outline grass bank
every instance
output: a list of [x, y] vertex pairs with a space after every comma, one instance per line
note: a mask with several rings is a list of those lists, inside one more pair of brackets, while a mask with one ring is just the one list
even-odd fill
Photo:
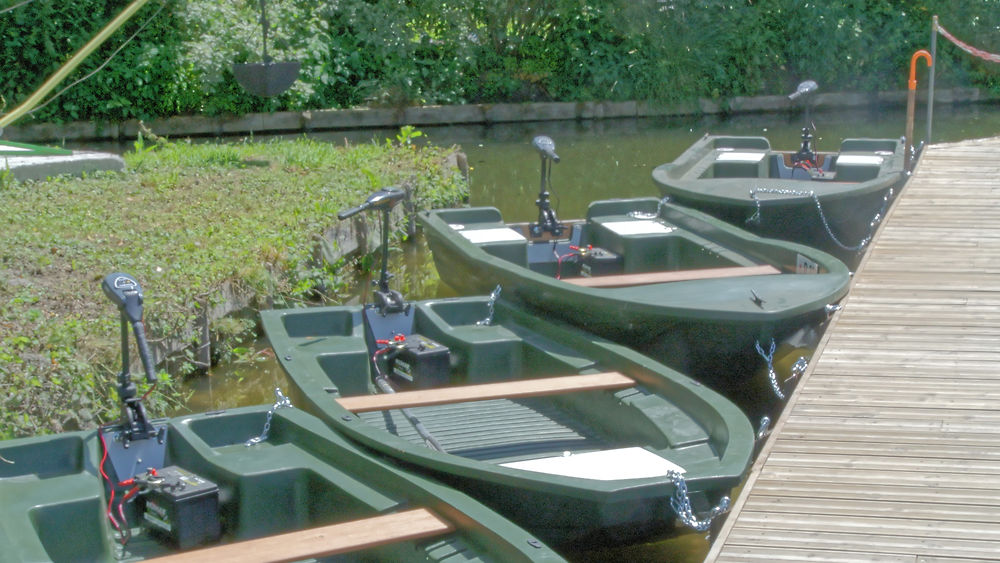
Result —
[[[114, 271], [130, 272], [144, 286], [145, 322], [150, 339], [193, 340], [193, 324], [203, 303], [212, 304], [224, 288], [236, 288], [257, 302], [309, 300], [321, 293], [333, 301], [346, 284], [343, 264], [331, 266], [317, 262], [317, 238], [336, 221], [336, 211], [359, 203], [375, 188], [409, 181], [420, 208], [452, 203], [468, 195], [459, 173], [443, 165], [452, 148], [415, 147], [408, 141], [419, 132], [406, 128], [394, 140], [342, 147], [309, 140], [207, 144], [180, 142], [139, 143], [126, 157], [127, 172], [20, 184], [0, 176], [0, 215], [5, 223], [0, 235], [0, 438], [92, 426], [118, 416], [113, 387], [120, 362], [117, 312], [100, 291], [100, 279]], [[157, 401], [178, 401], [180, 392], [175, 377], [162, 372]], [[223, 320], [212, 327], [224, 337], [235, 337], [248, 326]]]

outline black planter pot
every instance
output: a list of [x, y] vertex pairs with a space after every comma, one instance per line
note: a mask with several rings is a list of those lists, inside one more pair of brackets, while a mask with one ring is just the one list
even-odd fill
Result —
[[256, 95], [264, 97], [270, 97], [281, 93], [288, 89], [297, 79], [301, 64], [297, 61], [290, 61], [286, 62], [246, 63], [233, 65], [233, 73], [238, 83], [248, 91]]

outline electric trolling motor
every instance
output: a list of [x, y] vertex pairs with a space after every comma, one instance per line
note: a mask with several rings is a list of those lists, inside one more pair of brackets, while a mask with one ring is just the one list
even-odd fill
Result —
[[[373, 355], [371, 359], [377, 373], [383, 373], [384, 377], [375, 381], [386, 392], [393, 392], [390, 383], [408, 388], [429, 387], [447, 382], [450, 373], [449, 350], [446, 346], [414, 332], [414, 308], [406, 302], [400, 292], [389, 289], [388, 258], [389, 245], [388, 238], [391, 209], [405, 197], [404, 191], [391, 186], [376, 191], [361, 205], [338, 213], [338, 218], [343, 220], [363, 211], [374, 209], [381, 211], [382, 245], [382, 260], [380, 276], [372, 304], [366, 304], [362, 311], [365, 329], [366, 343]], [[386, 369], [379, 367], [384, 363]]]
[[370, 209], [376, 209], [381, 210], [381, 228], [382, 262], [380, 277], [374, 295], [378, 311], [384, 316], [389, 313], [401, 312], [405, 307], [405, 303], [401, 294], [397, 291], [389, 289], [388, 258], [388, 247], [389, 225], [391, 210], [405, 197], [405, 193], [402, 189], [395, 187], [388, 187], [379, 190], [370, 195], [365, 202], [356, 207], [341, 211], [337, 214], [338, 219], [343, 220]]
[[[104, 278], [101, 289], [120, 311], [122, 370], [118, 375], [117, 392], [122, 404], [121, 421], [117, 424], [101, 427], [100, 437], [117, 479], [108, 478], [109, 491], [107, 517], [119, 534], [119, 541], [124, 547], [132, 538], [132, 524], [137, 524], [154, 536], [181, 549], [187, 549], [203, 543], [217, 541], [221, 533], [218, 511], [218, 489], [217, 485], [178, 466], [165, 466], [167, 427], [165, 420], [150, 421], [147, 415], [143, 403], [129, 372], [129, 325], [133, 331], [147, 383], [156, 384], [156, 376], [143, 325], [143, 291], [134, 277], [123, 273], [112, 273]], [[117, 510], [111, 509], [117, 496]], [[104, 475], [103, 460], [100, 469]]]
[[117, 426], [107, 427], [105, 431], [112, 436], [106, 440], [109, 456], [117, 474], [123, 478], [135, 475], [138, 468], [158, 468], [163, 466], [166, 436], [166, 425], [156, 424], [148, 419], [141, 397], [137, 396], [137, 388], [131, 377], [129, 365], [129, 327], [131, 325], [148, 384], [156, 384], [156, 376], [145, 335], [143, 321], [143, 300], [142, 289], [132, 276], [122, 273], [112, 273], [105, 277], [101, 285], [105, 294], [118, 308], [120, 315], [122, 367], [117, 379], [117, 394], [122, 403], [121, 420]]
[[793, 165], [798, 165], [800, 162], [816, 166], [816, 154], [812, 146], [813, 137], [811, 133], [812, 126], [810, 118], [810, 107], [807, 97], [818, 90], [818, 84], [812, 80], [808, 80], [799, 84], [795, 92], [788, 95], [788, 99], [793, 101], [802, 97], [805, 110], [805, 121], [802, 131], [802, 145], [798, 152], [792, 155], [792, 159]]
[[560, 236], [566, 227], [557, 219], [555, 211], [551, 208], [550, 195], [547, 188], [550, 181], [552, 162], [558, 163], [560, 159], [555, 152], [555, 142], [548, 136], [536, 136], [531, 143], [539, 151], [541, 162], [541, 176], [539, 196], [535, 203], [539, 209], [538, 222], [530, 225], [529, 229], [532, 237], [540, 237], [544, 232], [548, 232], [555, 236]]

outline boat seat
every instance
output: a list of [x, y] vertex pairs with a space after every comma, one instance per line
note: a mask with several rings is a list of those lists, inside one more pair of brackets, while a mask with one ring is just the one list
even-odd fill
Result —
[[497, 383], [445, 387], [386, 394], [346, 397], [336, 400], [343, 408], [356, 413], [380, 410], [385, 410], [505, 398], [510, 399], [565, 393], [626, 388], [637, 384], [634, 380], [618, 372], [602, 372], [604, 373], [527, 379]]
[[524, 357], [524, 364], [534, 366], [538, 374], [555, 373], [582, 373], [586, 370], [597, 367], [594, 359], [580, 352], [573, 347], [558, 342], [520, 325], [511, 324], [508, 328], [522, 340], [522, 353]]
[[478, 225], [474, 228], [468, 228], [464, 225], [450, 224], [451, 228], [464, 238], [488, 253], [521, 266], [528, 266], [528, 241], [521, 233], [502, 224], [486, 226]]
[[562, 280], [568, 283], [583, 287], [603, 288], [620, 287], [705, 279], [780, 274], [780, 270], [770, 265], [758, 265], [756, 266], [744, 266], [666, 271], [575, 278]]
[[181, 553], [151, 560], [163, 563], [192, 563], [206, 561], [218, 563], [229, 563], [294, 561], [311, 558], [317, 558], [355, 551], [401, 541], [431, 537], [455, 531], [453, 525], [423, 507], [411, 510], [298, 531]]
[[39, 479], [29, 476], [0, 480], [0, 503], [5, 509], [5, 514], [0, 520], [0, 538], [5, 532], [14, 542], [5, 545], [5, 555], [11, 556], [13, 560], [96, 560], [107, 548], [104, 525], [104, 493], [101, 478], [85, 471], [68, 475]]
[[837, 158], [835, 163], [837, 180], [847, 182], [862, 182], [875, 179], [878, 176], [883, 164], [886, 160], [883, 156], [874, 154], [849, 154], [841, 153]]

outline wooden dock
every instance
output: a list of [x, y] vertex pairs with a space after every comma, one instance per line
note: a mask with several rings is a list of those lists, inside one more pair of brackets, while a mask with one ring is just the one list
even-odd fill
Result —
[[1000, 138], [927, 147], [915, 173], [895, 203], [855, 277], [853, 289], [822, 340], [813, 361], [774, 428], [706, 561], [865, 561], [919, 562], [1000, 560]]

